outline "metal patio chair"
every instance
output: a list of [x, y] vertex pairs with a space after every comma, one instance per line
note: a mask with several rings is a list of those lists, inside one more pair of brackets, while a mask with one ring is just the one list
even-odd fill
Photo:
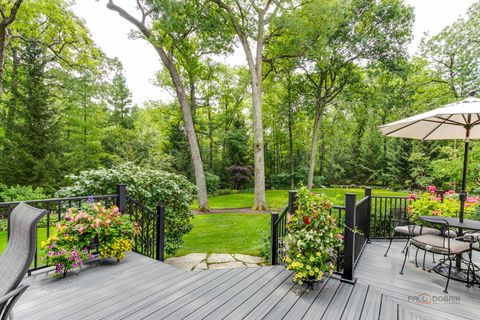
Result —
[[461, 255], [463, 253], [468, 253], [469, 257], [467, 279], [467, 285], [469, 285], [469, 277], [471, 273], [473, 278], [474, 276], [472, 257], [473, 238], [470, 238], [470, 241], [459, 241], [462, 240], [466, 240], [465, 236], [454, 238], [447, 235], [452, 235], [457, 233], [450, 231], [450, 227], [448, 221], [444, 219], [444, 230], [441, 235], [425, 234], [415, 236], [411, 235], [411, 237], [407, 243], [404, 259], [400, 273], [402, 275], [409, 252], [410, 244], [417, 248], [417, 251], [415, 255], [415, 263], [418, 268], [417, 254], [419, 249], [424, 251], [423, 270], [425, 270], [425, 253], [430, 252], [433, 254], [439, 254], [444, 256], [444, 257], [437, 266], [440, 266], [441, 264], [448, 263], [448, 273], [447, 280], [444, 292], [448, 294], [448, 287], [452, 269], [452, 263], [456, 258], [457, 255]]
[[38, 222], [47, 212], [46, 210], [34, 208], [23, 203], [19, 203], [10, 214], [10, 221], [9, 228], [10, 232], [8, 244], [0, 258], [0, 320], [14, 319], [11, 313], [14, 305], [28, 287], [28, 285], [20, 285], [21, 282], [29, 268], [35, 255], [36, 247], [36, 227]]
[[424, 234], [440, 235], [441, 231], [437, 229], [420, 225], [412, 224], [409, 220], [408, 215], [406, 210], [403, 206], [402, 208], [390, 208], [390, 214], [393, 227], [391, 234], [389, 245], [384, 255], [386, 258], [390, 248], [393, 240], [397, 234], [403, 236], [407, 236], [407, 242], [405, 246], [402, 251], [403, 254], [408, 244], [408, 240], [413, 236], [416, 236]]

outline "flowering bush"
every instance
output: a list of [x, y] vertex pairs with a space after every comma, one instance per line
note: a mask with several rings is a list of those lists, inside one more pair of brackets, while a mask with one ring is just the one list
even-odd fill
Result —
[[125, 252], [130, 251], [133, 246], [133, 239], [137, 233], [137, 225], [130, 221], [128, 215], [122, 215], [119, 211], [118, 207], [114, 206], [107, 208], [100, 203], [95, 203], [92, 201], [80, 208], [69, 208], [65, 214], [64, 219], [56, 224], [56, 235], [43, 242], [42, 247], [45, 251], [47, 258], [56, 268], [56, 272], [65, 275], [68, 270], [80, 267], [85, 259], [91, 257], [88, 252], [88, 247], [94, 244], [99, 244], [99, 256], [103, 258], [113, 257], [119, 261], [125, 256]]
[[[453, 190], [445, 191], [443, 198], [437, 195], [437, 190], [435, 186], [428, 186], [425, 192], [419, 195], [411, 194], [407, 200], [409, 203], [407, 206], [407, 212], [411, 223], [420, 223], [420, 216], [429, 215], [440, 215], [448, 217], [457, 217], [460, 209], [460, 204], [459, 195]], [[468, 196], [465, 203], [465, 218], [473, 218], [475, 214], [477, 204], [480, 199], [478, 196]]]
[[304, 187], [298, 191], [296, 204], [298, 208], [293, 215], [288, 215], [287, 227], [289, 232], [283, 240], [283, 260], [287, 264], [287, 268], [295, 272], [293, 281], [297, 282], [300, 284], [307, 280], [322, 280], [325, 273], [332, 274], [335, 267], [336, 255], [337, 250], [342, 246], [343, 240], [342, 228], [339, 227], [335, 218], [329, 213], [333, 205], [324, 195], [317, 195], [310, 192]]

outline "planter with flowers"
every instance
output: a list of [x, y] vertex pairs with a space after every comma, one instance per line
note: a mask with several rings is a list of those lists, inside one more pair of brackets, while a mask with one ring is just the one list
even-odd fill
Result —
[[[429, 215], [436, 216], [457, 217], [460, 209], [460, 204], [459, 195], [453, 190], [446, 191], [442, 197], [438, 196], [436, 186], [428, 186], [425, 193], [417, 194], [411, 194], [407, 200], [408, 201], [407, 210], [410, 223], [418, 224], [421, 222], [420, 217]], [[480, 199], [478, 196], [468, 196], [465, 205], [465, 218], [470, 219], [475, 218], [478, 203]]]
[[324, 195], [319, 195], [309, 192], [307, 188], [303, 187], [298, 191], [296, 204], [298, 209], [291, 215], [289, 213], [287, 224], [288, 234], [282, 241], [283, 260], [286, 264], [288, 269], [294, 271], [294, 276], [293, 281], [302, 284], [305, 282], [312, 284], [319, 281], [323, 281], [324, 274], [332, 275], [334, 270], [338, 252], [343, 243], [343, 238], [342, 229], [332, 215], [330, 210], [333, 205]]
[[64, 217], [65, 219], [56, 224], [56, 234], [45, 241], [41, 245], [45, 252], [46, 258], [50, 264], [54, 265], [56, 273], [65, 276], [68, 271], [79, 267], [83, 265], [84, 261], [94, 257], [88, 250], [93, 247], [98, 247], [98, 253], [101, 258], [113, 258], [119, 261], [125, 257], [125, 253], [133, 249], [133, 240], [137, 233], [137, 226], [130, 220], [129, 216], [121, 214], [117, 206], [106, 207], [99, 203], [90, 202], [80, 208], [69, 208]]

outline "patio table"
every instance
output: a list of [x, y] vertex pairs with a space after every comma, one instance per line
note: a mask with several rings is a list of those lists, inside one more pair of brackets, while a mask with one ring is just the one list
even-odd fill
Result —
[[[463, 222], [460, 222], [459, 218], [440, 216], [422, 216], [419, 218], [423, 221], [435, 224], [444, 225], [448, 223], [450, 227], [457, 228], [461, 230], [467, 230], [480, 231], [480, 221], [467, 219], [464, 219]], [[452, 272], [450, 278], [458, 281], [467, 282], [467, 273], [465, 269], [461, 268], [461, 264], [457, 264], [457, 266], [452, 266]], [[441, 262], [433, 268], [434, 271], [446, 277], [448, 276], [448, 267]], [[480, 268], [474, 264], [474, 270], [480, 270]], [[463, 260], [461, 253], [457, 261]], [[474, 279], [475, 282], [478, 283], [478, 279]]]

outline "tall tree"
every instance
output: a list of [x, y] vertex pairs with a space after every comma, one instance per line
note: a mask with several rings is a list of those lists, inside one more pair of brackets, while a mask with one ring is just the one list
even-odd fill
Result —
[[280, 3], [272, 0], [247, 1], [225, 0], [213, 0], [224, 12], [228, 18], [232, 27], [235, 31], [244, 51], [248, 66], [251, 79], [252, 101], [253, 130], [254, 136], [254, 192], [255, 192], [253, 209], [258, 210], [262, 210], [266, 209], [265, 189], [265, 166], [262, 115], [262, 92], [263, 70], [263, 54], [265, 42], [269, 36], [267, 32], [268, 25], [277, 14], [280, 8]]
[[[117, 4], [112, 0], [108, 0], [107, 8], [118, 13], [123, 18], [135, 26], [142, 37], [150, 43], [154, 48], [168, 72], [174, 85], [176, 94], [182, 113], [184, 126], [188, 141], [196, 184], [198, 189], [197, 197], [200, 210], [208, 210], [208, 197], [203, 163], [195, 130], [192, 112], [192, 105], [189, 101], [187, 83], [182, 76], [181, 66], [187, 66], [190, 59], [197, 59], [202, 51], [217, 53], [222, 51], [226, 42], [222, 40], [228, 35], [222, 27], [225, 23], [221, 17], [215, 14], [211, 5], [197, 1], [183, 1], [171, 0], [167, 1], [151, 0], [145, 1], [137, 0], [137, 6], [142, 16], [138, 19]], [[210, 28], [218, 31], [215, 35], [211, 33], [207, 36], [203, 36]]]

